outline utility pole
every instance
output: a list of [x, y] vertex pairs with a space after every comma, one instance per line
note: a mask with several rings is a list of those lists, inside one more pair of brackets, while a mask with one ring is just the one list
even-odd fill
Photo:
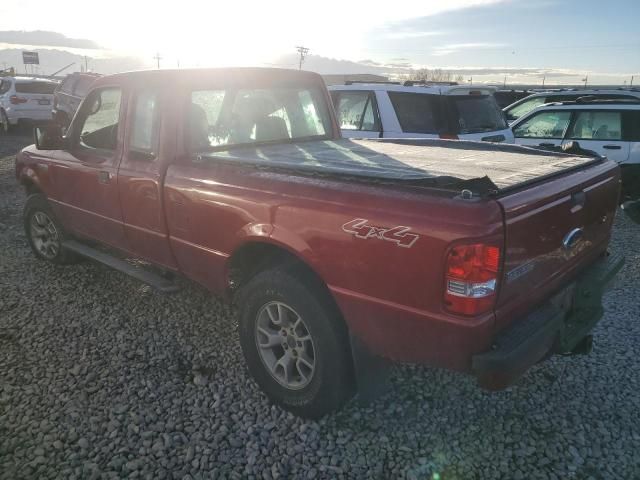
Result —
[[297, 46], [295, 47], [299, 55], [299, 70], [301, 70], [303, 62], [304, 62], [305, 58], [308, 54], [309, 50], [309, 48], [302, 46]]
[[546, 78], [546, 75], [547, 74], [543, 75], [542, 84], [543, 88], [544, 87]]
[[506, 82], [507, 76], [505, 75], [504, 77], [503, 88], [506, 88]]
[[154, 57], [153, 57], [157, 62], [157, 69], [160, 69], [160, 61], [162, 58], [159, 53], [158, 51]]
[[584, 87], [588, 86], [587, 85], [588, 77], [588, 73], [583, 80], [584, 82]]
[[631, 77], [630, 86], [633, 86], [634, 76], [633, 74]]
[[84, 69], [86, 73], [88, 70], [88, 59], [86, 55], [84, 57]]

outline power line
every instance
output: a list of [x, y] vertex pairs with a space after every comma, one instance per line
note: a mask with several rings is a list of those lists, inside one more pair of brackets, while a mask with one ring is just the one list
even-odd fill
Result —
[[302, 46], [297, 46], [295, 47], [300, 56], [299, 59], [299, 70], [301, 70], [303, 62], [304, 62], [306, 56], [307, 56], [310, 49], [306, 47]]

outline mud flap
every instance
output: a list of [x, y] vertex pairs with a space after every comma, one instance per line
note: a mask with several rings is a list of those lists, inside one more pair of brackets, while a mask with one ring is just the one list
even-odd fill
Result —
[[350, 334], [350, 340], [354, 371], [357, 388], [357, 401], [361, 404], [365, 405], [372, 402], [384, 394], [389, 390], [390, 384], [391, 362], [381, 357], [375, 355], [354, 335]]

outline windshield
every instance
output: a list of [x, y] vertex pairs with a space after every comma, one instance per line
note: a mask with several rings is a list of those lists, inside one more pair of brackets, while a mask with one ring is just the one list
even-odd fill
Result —
[[528, 99], [517, 105], [509, 109], [506, 109], [505, 112], [509, 121], [514, 121], [525, 115], [534, 109], [541, 105], [545, 103], [545, 96], [539, 96]]
[[16, 82], [15, 89], [17, 93], [34, 94], [53, 94], [57, 84], [52, 82]]
[[457, 133], [466, 134], [502, 130], [506, 129], [507, 125], [503, 114], [492, 95], [465, 95], [463, 96], [451, 96], [449, 99], [453, 106], [455, 118], [458, 129]]
[[209, 151], [241, 145], [264, 143], [285, 143], [297, 140], [326, 138], [331, 131], [330, 119], [325, 99], [320, 90], [315, 87], [277, 87], [266, 89], [256, 89], [200, 90], [191, 92], [187, 126], [188, 141], [191, 151]]

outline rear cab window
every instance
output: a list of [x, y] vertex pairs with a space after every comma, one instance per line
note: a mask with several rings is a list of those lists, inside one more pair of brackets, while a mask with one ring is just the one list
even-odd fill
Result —
[[453, 117], [453, 123], [458, 130], [450, 133], [465, 134], [478, 133], [503, 130], [508, 128], [502, 110], [499, 108], [495, 99], [492, 95], [453, 95], [447, 96], [448, 103], [451, 108]]
[[389, 91], [388, 94], [403, 132], [411, 133], [436, 134], [443, 132], [446, 128], [446, 121], [442, 109], [441, 95]]
[[332, 126], [324, 95], [319, 87], [312, 86], [306, 87], [292, 86], [263, 88], [195, 90], [191, 92], [187, 107], [186, 138], [190, 152], [202, 152], [225, 149], [235, 146], [266, 143], [289, 143], [296, 141], [328, 138], [332, 133]]
[[28, 94], [53, 94], [58, 84], [51, 82], [16, 82], [15, 89], [17, 93]]

